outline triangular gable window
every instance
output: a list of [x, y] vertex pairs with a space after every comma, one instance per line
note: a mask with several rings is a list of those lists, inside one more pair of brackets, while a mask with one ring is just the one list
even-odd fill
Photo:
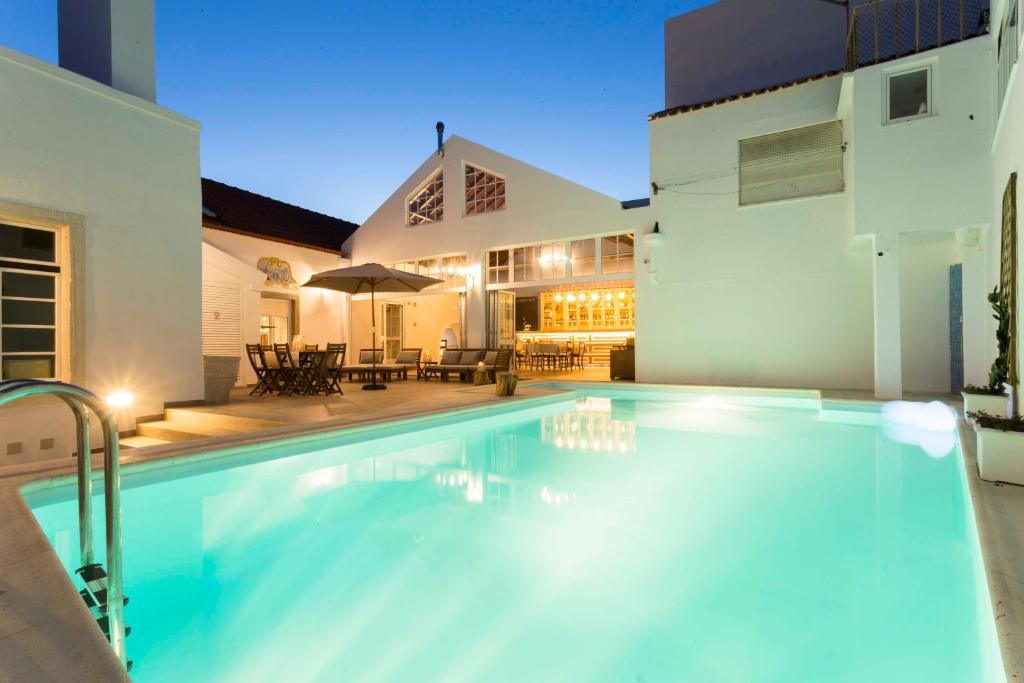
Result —
[[408, 203], [408, 225], [417, 225], [443, 221], [443, 171], [439, 169], [434, 175], [430, 177], [422, 187], [412, 195]]
[[465, 168], [465, 215], [469, 216], [504, 209], [506, 198], [506, 183], [505, 178], [466, 163]]

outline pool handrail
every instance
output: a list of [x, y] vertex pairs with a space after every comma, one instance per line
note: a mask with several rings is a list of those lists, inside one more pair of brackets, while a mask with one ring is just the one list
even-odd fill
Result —
[[77, 437], [77, 487], [78, 493], [80, 556], [83, 569], [94, 564], [91, 457], [89, 409], [100, 419], [103, 431], [105, 451], [104, 464], [104, 495], [106, 542], [106, 605], [97, 605], [108, 617], [108, 640], [123, 666], [128, 667], [125, 638], [122, 541], [120, 496], [119, 449], [119, 431], [116, 417], [95, 394], [79, 386], [57, 381], [33, 380], [0, 380], [0, 406], [34, 395], [51, 395], [57, 397], [69, 407], [75, 417]]

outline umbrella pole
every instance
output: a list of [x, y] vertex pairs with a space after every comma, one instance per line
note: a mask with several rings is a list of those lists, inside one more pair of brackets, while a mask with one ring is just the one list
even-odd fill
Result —
[[371, 323], [372, 337], [371, 360], [372, 365], [371, 378], [371, 383], [362, 386], [362, 390], [383, 390], [387, 388], [386, 385], [377, 383], [376, 366], [376, 334], [375, 311], [375, 285], [371, 283]]

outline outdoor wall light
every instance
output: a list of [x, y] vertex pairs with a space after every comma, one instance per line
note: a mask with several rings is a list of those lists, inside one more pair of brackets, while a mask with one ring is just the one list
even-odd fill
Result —
[[657, 273], [656, 252], [664, 244], [665, 236], [660, 231], [659, 223], [657, 221], [654, 226], [653, 231], [644, 235], [644, 241], [648, 248], [650, 256], [645, 260], [651, 284], [658, 284], [659, 280]]
[[106, 396], [105, 401], [108, 406], [115, 409], [125, 408], [131, 405], [134, 401], [134, 397], [132, 393], [125, 390], [118, 390]]

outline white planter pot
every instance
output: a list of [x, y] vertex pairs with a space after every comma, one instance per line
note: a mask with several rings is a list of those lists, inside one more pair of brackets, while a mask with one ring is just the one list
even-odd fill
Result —
[[979, 411], [984, 411], [994, 416], [1003, 417], [1007, 417], [1009, 404], [1009, 400], [1007, 396], [1000, 396], [985, 394], [974, 394], [961, 392], [964, 404], [964, 415], [966, 419], [968, 412]]
[[977, 457], [981, 479], [1024, 485], [1024, 432], [1003, 431], [975, 426], [977, 437]]

